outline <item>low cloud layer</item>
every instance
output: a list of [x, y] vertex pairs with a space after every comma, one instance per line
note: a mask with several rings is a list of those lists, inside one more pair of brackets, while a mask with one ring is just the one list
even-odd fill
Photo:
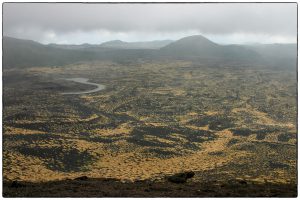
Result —
[[4, 35], [21, 38], [34, 40], [45, 43], [81, 43], [85, 42], [92, 43], [98, 43], [109, 40], [118, 39], [129, 41], [154, 40], [161, 39], [178, 39], [185, 36], [193, 34], [202, 34], [221, 43], [270, 42], [296, 42], [297, 28], [297, 7], [295, 3], [247, 3], [185, 4], [86, 4], [80, 3], [76, 4], [72, 3], [5, 3], [3, 11], [3, 31]]

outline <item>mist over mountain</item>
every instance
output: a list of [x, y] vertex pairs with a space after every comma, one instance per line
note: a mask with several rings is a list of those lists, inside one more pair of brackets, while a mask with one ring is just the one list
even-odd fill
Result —
[[64, 49], [76, 49], [95, 50], [104, 50], [109, 48], [110, 49], [158, 49], [167, 45], [174, 41], [170, 40], [158, 40], [154, 41], [136, 42], [126, 42], [119, 40], [111, 40], [113, 41], [109, 41], [99, 44], [89, 44], [87, 43], [78, 45], [66, 44], [56, 44], [52, 43], [47, 46], [49, 46]]
[[101, 46], [99, 45], [94, 45], [86, 43], [78, 45], [70, 44], [59, 44], [51, 43], [46, 46], [48, 46], [57, 48], [66, 49], [85, 49], [97, 47]]
[[174, 41], [170, 40], [160, 40], [154, 41], [136, 42], [126, 42], [119, 40], [115, 40], [113, 41], [109, 41], [101, 44], [100, 46], [102, 47], [120, 49], [158, 49], [167, 45]]
[[270, 66], [274, 66], [282, 68], [287, 67], [294, 69], [297, 67], [297, 44], [257, 44], [253, 45], [249, 45], [245, 47], [256, 52], [260, 54], [264, 61], [268, 63]]
[[147, 42], [125, 42], [118, 40], [111, 41], [96, 45], [89, 44], [75, 45], [66, 45], [54, 44], [44, 45], [33, 41], [18, 39], [7, 37], [3, 37], [3, 66], [6, 68], [40, 66], [49, 66], [69, 64], [81, 61], [102, 60], [110, 60], [118, 62], [131, 62], [138, 59], [172, 59], [189, 60], [203, 62], [212, 62], [218, 64], [238, 63], [241, 64], [259, 64], [267, 65], [271, 67], [288, 68], [294, 68], [296, 65], [296, 44], [266, 44], [244, 45], [220, 45], [211, 41], [200, 35], [181, 38], [183, 39], [175, 41], [168, 40]]

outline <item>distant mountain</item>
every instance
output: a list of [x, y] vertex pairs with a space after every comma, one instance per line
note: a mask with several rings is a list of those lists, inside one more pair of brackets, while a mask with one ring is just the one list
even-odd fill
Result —
[[[254, 65], [262, 65], [285, 69], [295, 69], [297, 58], [297, 48], [296, 44], [275, 44], [265, 45], [261, 44], [251, 45], [220, 45], [213, 42], [202, 36], [198, 35], [183, 38], [173, 42], [169, 40], [163, 41], [141, 42], [129, 43], [118, 40], [107, 42], [100, 45], [83, 44], [81, 45], [63, 45], [53, 44], [45, 45], [32, 41], [19, 39], [8, 37], [3, 37], [3, 68], [42, 66], [56, 66], [75, 63], [83, 61], [102, 60], [109, 60], [122, 63], [130, 63], [139, 60], [163, 60], [167, 59], [180, 60], [186, 60], [200, 62], [204, 64], [219, 65]], [[163, 44], [167, 45], [157, 49], [153, 48]]]
[[199, 35], [195, 36], [189, 36], [173, 42], [166, 46], [161, 48], [161, 52], [170, 55], [176, 55], [193, 56], [210, 57], [214, 57], [214, 53], [219, 53], [220, 45], [216, 44], [204, 37]]
[[137, 42], [126, 42], [119, 40], [114, 40], [106, 42], [105, 42], [101, 44], [86, 44], [88, 43], [78, 45], [66, 44], [54, 44], [52, 43], [47, 45], [49, 46], [57, 48], [66, 49], [79, 50], [98, 51], [102, 51], [120, 49], [158, 49], [167, 45], [174, 41], [170, 40], [159, 40], [155, 41]]
[[170, 40], [159, 40], [155, 41], [137, 42], [124, 42], [120, 40], [112, 40], [114, 41], [109, 41], [101, 44], [100, 46], [102, 47], [118, 49], [158, 49], [167, 45], [174, 41]]
[[111, 41], [105, 42], [100, 45], [101, 47], [114, 48], [127, 48], [125, 47], [129, 44], [126, 42], [124, 42], [120, 40], [113, 40]]
[[154, 54], [151, 49], [113, 49], [96, 46], [92, 46], [86, 45], [86, 49], [81, 45], [66, 45], [68, 46], [51, 44], [52, 45], [45, 45], [29, 40], [25, 40], [8, 37], [3, 37], [3, 67], [6, 68], [45, 66], [55, 66], [76, 63], [76, 62], [98, 60], [112, 60], [116, 62], [128, 62], [133, 61], [140, 58], [147, 58], [153, 56]]
[[41, 66], [47, 66], [62, 65], [76, 62], [80, 61], [84, 61], [93, 59], [96, 57], [95, 53], [91, 52], [84, 51], [63, 49], [41, 44], [30, 40], [25, 40], [8, 37], [3, 37], [3, 67], [18, 67]]
[[80, 50], [94, 47], [98, 47], [101, 45], [95, 45], [89, 44], [87, 43], [78, 45], [66, 44], [59, 44], [51, 43], [46, 46], [48, 46], [58, 48], [65, 49]]
[[200, 35], [195, 36], [189, 36], [173, 42], [166, 46], [161, 48], [159, 54], [165, 57], [180, 59], [199, 60], [202, 62], [206, 61], [210, 63], [237, 63], [266, 65], [274, 68], [289, 69], [295, 69], [297, 61], [297, 44], [264, 44], [242, 45], [220, 45], [215, 43]]
[[241, 62], [250, 61], [257, 61], [261, 59], [259, 54], [252, 50], [239, 45], [220, 45], [215, 43], [200, 35], [192, 36], [183, 38], [168, 45], [160, 49], [160, 53], [165, 56], [171, 57], [175, 57], [181, 59], [197, 59], [217, 61], [237, 61]]

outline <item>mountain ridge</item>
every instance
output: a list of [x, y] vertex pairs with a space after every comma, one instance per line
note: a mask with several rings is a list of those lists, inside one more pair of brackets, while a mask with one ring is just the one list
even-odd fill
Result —
[[70, 64], [81, 61], [102, 60], [110, 60], [120, 62], [133, 62], [139, 59], [179, 59], [204, 62], [205, 63], [213, 62], [217, 64], [231, 63], [260, 65], [263, 64], [284, 68], [286, 64], [289, 68], [296, 65], [297, 52], [296, 51], [296, 45], [292, 44], [248, 45], [221, 45], [213, 42], [201, 35], [195, 35], [182, 38], [175, 41], [165, 40], [167, 44], [160, 48], [140, 48], [148, 42], [136, 42], [130, 43], [119, 40], [108, 41], [99, 45], [84, 44], [80, 45], [66, 45], [52, 44], [46, 45], [30, 40], [26, 40], [3, 36], [3, 67], [10, 67], [48, 66]]

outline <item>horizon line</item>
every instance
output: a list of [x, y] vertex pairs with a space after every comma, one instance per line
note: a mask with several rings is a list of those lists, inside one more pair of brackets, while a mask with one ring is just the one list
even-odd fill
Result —
[[130, 43], [147, 42], [166, 41], [171, 41], [171, 43], [187, 37], [197, 36], [201, 36], [205, 38], [210, 41], [220, 45], [259, 45], [278, 44], [296, 44], [299, 42], [291, 43], [281, 43], [277, 42], [271, 43], [250, 42], [240, 43], [228, 43], [226, 44], [222, 43], [218, 43], [200, 34], [196, 35], [192, 35], [180, 38], [181, 39], [174, 40], [170, 39], [154, 40], [146, 40], [134, 41], [130, 42], [118, 39], [116, 39], [105, 41], [101, 43], [90, 43], [86, 42], [78, 44], [70, 43], [52, 43], [54, 42], [48, 43], [43, 43], [35, 40], [23, 38], [14, 37], [6, 35], [2, 35], [2, 39], [5, 39], [3, 38], [7, 37], [15, 39], [31, 41], [38, 43], [42, 45], [49, 45], [53, 44], [60, 45], [72, 45], [76, 46], [87, 45], [101, 45], [108, 42], [116, 41], [120, 41], [126, 43]]

